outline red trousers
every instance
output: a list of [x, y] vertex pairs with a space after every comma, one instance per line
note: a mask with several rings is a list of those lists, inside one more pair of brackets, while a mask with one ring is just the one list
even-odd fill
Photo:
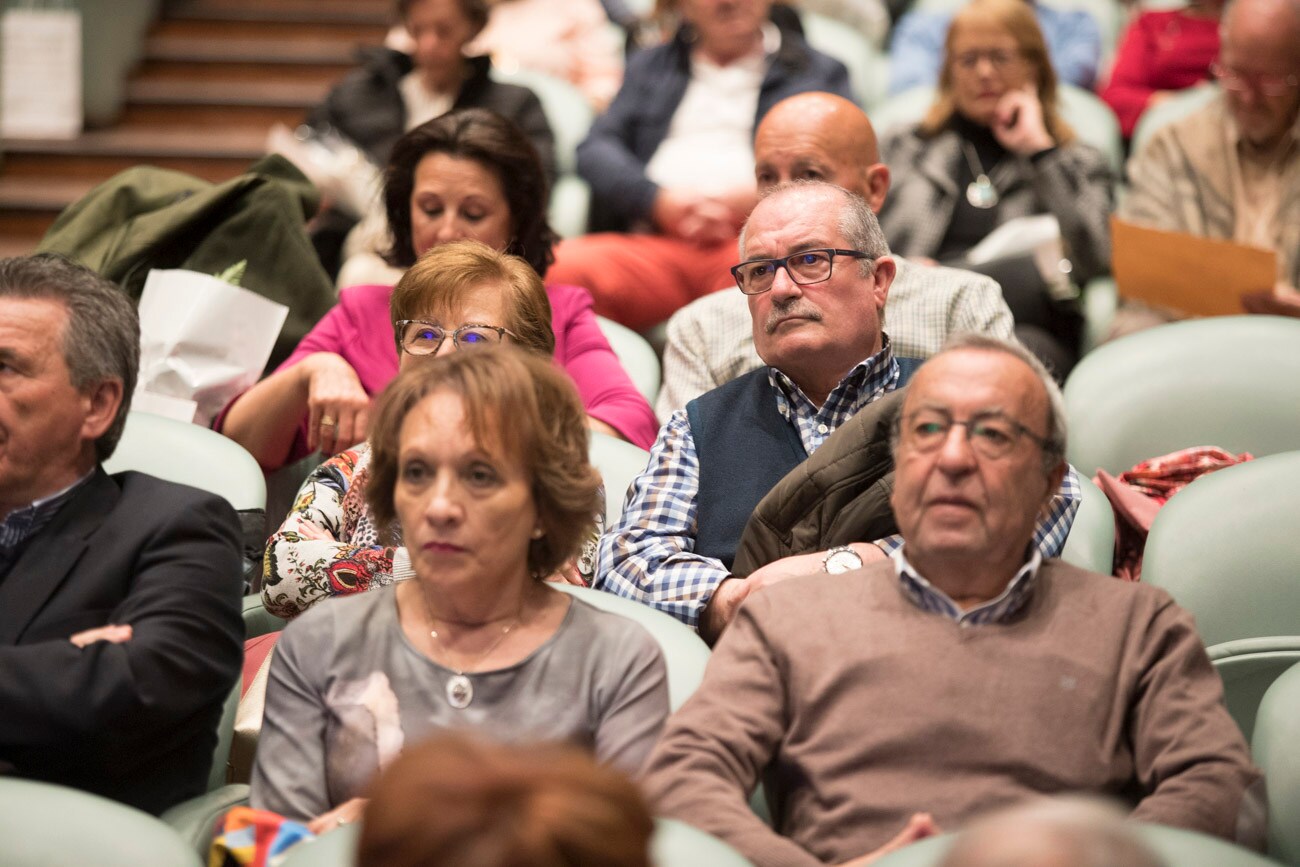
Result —
[[665, 236], [634, 234], [600, 233], [562, 241], [555, 249], [556, 260], [546, 275], [547, 282], [580, 286], [589, 289], [594, 299], [596, 313], [638, 331], [644, 331], [668, 319], [675, 311], [698, 297], [735, 283], [728, 269], [739, 262], [736, 239], [705, 245]]

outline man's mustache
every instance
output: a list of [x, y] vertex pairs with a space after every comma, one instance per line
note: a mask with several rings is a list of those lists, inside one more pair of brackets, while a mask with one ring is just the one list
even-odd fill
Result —
[[769, 314], [764, 325], [765, 334], [773, 334], [783, 320], [796, 317], [803, 318], [816, 322], [823, 321], [823, 314], [812, 305], [801, 300], [798, 300], [783, 308], [774, 307]]

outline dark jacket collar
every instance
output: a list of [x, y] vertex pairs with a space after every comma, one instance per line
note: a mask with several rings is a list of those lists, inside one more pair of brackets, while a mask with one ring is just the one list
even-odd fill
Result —
[[101, 468], [97, 467], [92, 476], [69, 502], [65, 504], [44, 529], [28, 541], [22, 555], [14, 564], [4, 582], [0, 584], [0, 646], [15, 644], [36, 616], [65, 581], [84, 552], [88, 540], [116, 505], [120, 492], [118, 485]]

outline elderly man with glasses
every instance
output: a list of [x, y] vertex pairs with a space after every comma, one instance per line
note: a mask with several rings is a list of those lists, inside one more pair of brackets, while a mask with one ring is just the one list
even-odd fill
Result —
[[[897, 539], [865, 535], [840, 548], [773, 562], [743, 579], [731, 573], [736, 548], [751, 512], [764, 496], [824, 444], [834, 431], [865, 407], [894, 391], [916, 364], [900, 365], [882, 328], [882, 313], [897, 268], [874, 215], [863, 198], [828, 183], [802, 181], [775, 186], [756, 206], [739, 238], [743, 261], [733, 269], [739, 289], [748, 296], [756, 351], [767, 365], [707, 393], [675, 412], [659, 434], [646, 471], [634, 482], [620, 522], [601, 541], [597, 577], [598, 587], [647, 603], [697, 627], [708, 640], [717, 636], [749, 593], [792, 574], [853, 569], [897, 546]], [[1043, 515], [1035, 536], [1045, 557], [1060, 552], [1077, 506], [1077, 487], [1070, 476]], [[872, 520], [858, 526], [892, 530], [892, 516], [885, 502]], [[886, 453], [868, 472], [886, 473], [892, 468]], [[872, 448], [855, 440], [849, 448]]]
[[1300, 316], [1300, 136], [1300, 0], [1234, 0], [1222, 14], [1220, 57], [1213, 69], [1223, 92], [1200, 110], [1157, 131], [1128, 164], [1130, 190], [1120, 214], [1135, 223], [1276, 250], [1278, 257], [1277, 283], [1242, 298], [1249, 311]]
[[[889, 559], [841, 575], [796, 577], [749, 598], [719, 643], [694, 698], [671, 719], [647, 765], [646, 788], [659, 814], [681, 819], [723, 838], [760, 867], [867, 864], [872, 854], [963, 824], [984, 812], [1062, 792], [1117, 798], [1140, 820], [1196, 830], [1257, 847], [1263, 845], [1263, 781], [1222, 701], [1222, 688], [1189, 615], [1161, 589], [1094, 574], [1044, 556], [1032, 542], [1037, 522], [1067, 472], [1064, 399], [1040, 362], [1018, 345], [969, 334], [925, 362], [909, 387], [891, 437], [896, 473], [892, 502], [904, 542]], [[761, 776], [772, 812], [771, 828], [750, 811], [749, 798]]]

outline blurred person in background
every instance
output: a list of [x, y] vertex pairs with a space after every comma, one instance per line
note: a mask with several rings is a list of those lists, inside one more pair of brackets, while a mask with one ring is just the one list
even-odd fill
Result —
[[[1128, 163], [1130, 190], [1119, 212], [1128, 221], [1151, 227], [1240, 243], [1277, 252], [1276, 283], [1243, 296], [1243, 304], [1249, 312], [1300, 316], [1300, 158], [1300, 2], [1296, 0], [1235, 0], [1224, 8], [1221, 30], [1221, 50], [1214, 70], [1223, 92], [1201, 109], [1156, 131]], [[1152, 313], [1155, 322], [1168, 317]]]
[[844, 65], [812, 49], [799, 34], [770, 22], [771, 0], [679, 0], [681, 25], [669, 42], [637, 52], [630, 58], [622, 87], [607, 112], [596, 120], [578, 151], [578, 171], [592, 186], [592, 235], [566, 240], [557, 245], [553, 279], [586, 287], [593, 293], [597, 312], [637, 330], [652, 327], [695, 298], [727, 285], [738, 231], [757, 198], [753, 182], [753, 132], [768, 110], [784, 97], [807, 91], [828, 91], [851, 99], [848, 75]]
[[[1076, 359], [1082, 319], [1069, 291], [1110, 270], [1109, 222], [1115, 181], [1103, 154], [1083, 143], [1060, 115], [1056, 76], [1032, 8], [1021, 0], [975, 0], [957, 11], [946, 39], [943, 65], [935, 100], [921, 123], [887, 131], [881, 139], [881, 157], [892, 170], [892, 191], [880, 210], [880, 223], [896, 253], [986, 273], [998, 281], [1017, 323], [1017, 336], [1064, 377]], [[1043, 263], [1031, 252], [1008, 254], [974, 266], [965, 255], [1000, 225], [1013, 218], [1051, 214], [1059, 225], [1063, 258]]]
[[[1018, 0], [1026, 5], [1037, 20], [1047, 46], [1051, 63], [1060, 81], [1090, 90], [1097, 75], [1101, 51], [1101, 39], [1097, 21], [1084, 9], [1062, 8], [1035, 0]], [[945, 50], [945, 36], [954, 17], [953, 13], [911, 9], [899, 19], [893, 33], [890, 48], [890, 94], [896, 94], [917, 86], [934, 84], [941, 76]]]
[[1219, 20], [1223, 5], [1222, 0], [1193, 0], [1184, 9], [1142, 9], [1129, 25], [1119, 46], [1108, 82], [1099, 95], [1116, 112], [1124, 139], [1131, 139], [1143, 112], [1183, 90], [1210, 79], [1212, 65], [1219, 52]]

